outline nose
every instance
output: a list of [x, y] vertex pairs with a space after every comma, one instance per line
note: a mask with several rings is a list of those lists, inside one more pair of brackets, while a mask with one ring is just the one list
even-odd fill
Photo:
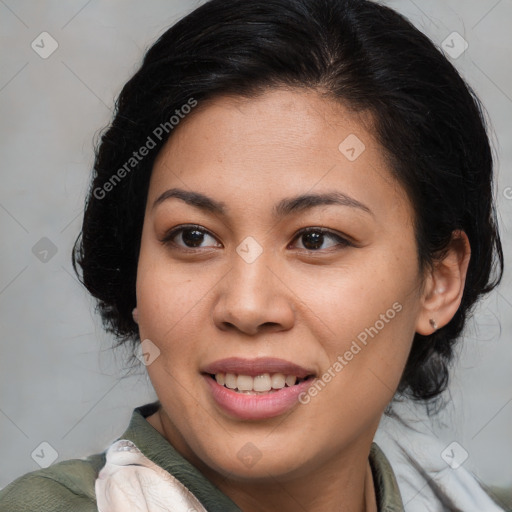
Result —
[[219, 283], [217, 288], [218, 294], [213, 310], [213, 319], [216, 326], [222, 330], [237, 330], [252, 336], [262, 332], [276, 332], [288, 330], [293, 326], [295, 318], [295, 309], [293, 305], [293, 294], [277, 271], [271, 268], [270, 261], [263, 254], [250, 264], [235, 253], [232, 268]]

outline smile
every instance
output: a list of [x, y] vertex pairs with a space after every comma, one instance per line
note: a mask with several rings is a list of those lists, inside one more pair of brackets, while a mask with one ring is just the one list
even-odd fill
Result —
[[290, 411], [299, 403], [298, 398], [300, 394], [308, 389], [315, 379], [315, 371], [281, 359], [269, 358], [246, 359], [238, 358], [230, 358], [215, 362], [205, 367], [202, 372], [210, 396], [215, 407], [221, 412], [237, 419], [246, 420], [262, 420], [278, 416]]
[[255, 376], [220, 372], [210, 376], [215, 379], [218, 384], [239, 393], [250, 394], [262, 394], [274, 392], [286, 387], [290, 387], [302, 382], [307, 379], [301, 379], [294, 375], [285, 375], [282, 373], [276, 373], [272, 374], [266, 373]]

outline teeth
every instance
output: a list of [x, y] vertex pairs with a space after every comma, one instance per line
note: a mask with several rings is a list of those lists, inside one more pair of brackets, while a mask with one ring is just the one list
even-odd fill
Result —
[[240, 375], [229, 373], [220, 373], [215, 374], [215, 379], [218, 384], [239, 392], [252, 394], [252, 392], [261, 393], [272, 392], [272, 390], [279, 390], [284, 388], [285, 386], [290, 387], [296, 384], [299, 379], [293, 375], [285, 375], [281, 373], [276, 373], [271, 375], [268, 373], [262, 374], [254, 377], [246, 375]]
[[272, 388], [270, 375], [268, 373], [254, 377], [253, 381], [253, 387], [254, 391], [264, 392], [266, 391], [270, 391]]
[[275, 373], [277, 374], [272, 375], [271, 380], [273, 390], [274, 389], [280, 389], [284, 388], [286, 383], [286, 379], [285, 375], [280, 373]]
[[295, 384], [297, 380], [296, 376], [288, 375], [285, 380], [286, 385], [290, 387], [294, 385], [296, 385]]
[[231, 389], [236, 389], [237, 385], [237, 379], [236, 375], [227, 373], [225, 376], [225, 386]]
[[253, 390], [253, 377], [244, 375], [238, 375], [237, 380], [237, 387], [239, 391], [249, 391]]

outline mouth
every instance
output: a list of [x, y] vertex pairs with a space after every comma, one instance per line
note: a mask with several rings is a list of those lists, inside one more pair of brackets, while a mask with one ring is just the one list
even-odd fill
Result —
[[309, 375], [303, 378], [298, 377], [295, 375], [286, 375], [282, 373], [265, 373], [255, 376], [231, 373], [220, 372], [215, 374], [208, 374], [210, 378], [216, 381], [219, 385], [238, 393], [249, 395], [263, 395], [277, 392], [285, 388], [289, 388], [300, 384], [310, 379], [314, 379], [314, 375]]
[[316, 378], [316, 373], [312, 370], [281, 359], [269, 358], [260, 358], [251, 360], [239, 358], [230, 358], [215, 362], [205, 367], [202, 373], [215, 404], [225, 413], [232, 417], [244, 420], [259, 420], [278, 416], [291, 410], [299, 401], [299, 396], [306, 391]]

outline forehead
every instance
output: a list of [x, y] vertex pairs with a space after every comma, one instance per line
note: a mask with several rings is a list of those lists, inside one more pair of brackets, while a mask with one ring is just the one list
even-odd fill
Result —
[[310, 191], [323, 191], [336, 190], [352, 196], [378, 210], [388, 208], [406, 199], [405, 192], [392, 176], [388, 166], [385, 152], [368, 128], [371, 124], [368, 116], [352, 112], [342, 104], [322, 97], [316, 91], [276, 89], [265, 92], [255, 97], [221, 96], [198, 105], [194, 111], [180, 123], [158, 156], [153, 169], [149, 194], [153, 200], [167, 188], [176, 186], [216, 196], [222, 202], [234, 202], [236, 196], [241, 197], [247, 207], [266, 204], [271, 199], [276, 202], [282, 197], [300, 194]]

